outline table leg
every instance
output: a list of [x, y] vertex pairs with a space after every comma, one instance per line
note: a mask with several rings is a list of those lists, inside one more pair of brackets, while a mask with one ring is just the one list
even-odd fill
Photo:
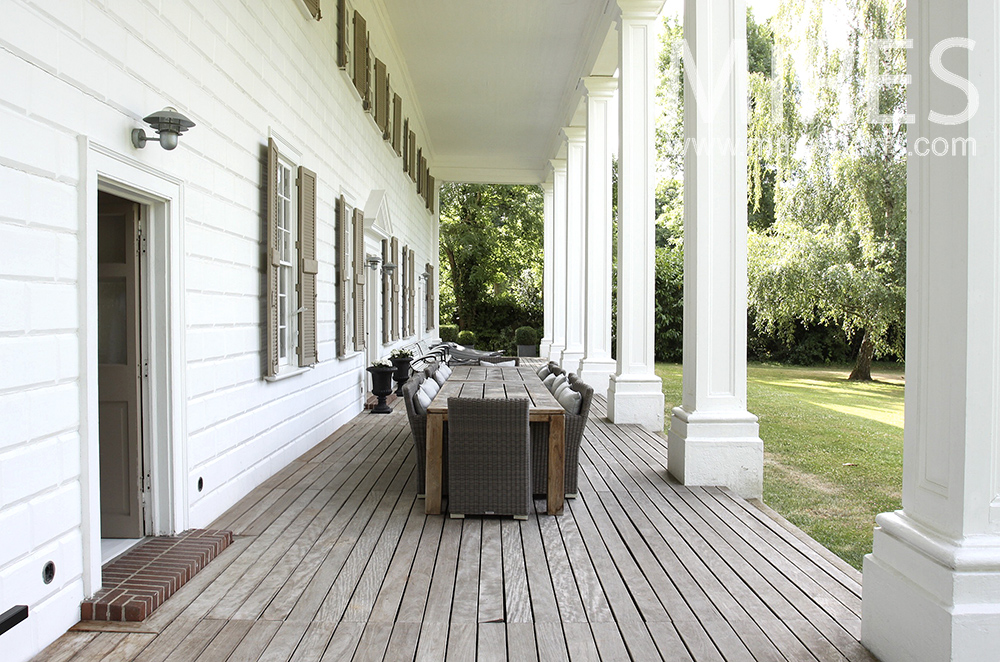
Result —
[[443, 414], [427, 414], [427, 427], [425, 457], [425, 514], [441, 514], [442, 489], [443, 440]]
[[565, 478], [565, 417], [561, 414], [550, 416], [549, 425], [549, 438], [547, 496], [547, 513], [551, 515], [560, 515], [563, 511], [565, 492], [564, 484]]

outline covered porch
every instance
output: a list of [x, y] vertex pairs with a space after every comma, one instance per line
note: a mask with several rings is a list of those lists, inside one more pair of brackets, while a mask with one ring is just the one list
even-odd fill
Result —
[[569, 501], [562, 517], [545, 516], [543, 500], [528, 520], [426, 516], [417, 492], [412, 442], [402, 405], [385, 417], [363, 413], [251, 493], [211, 525], [234, 530], [235, 542], [143, 623], [83, 622], [37, 656], [37, 660], [99, 661], [112, 651], [119, 660], [455, 660], [852, 660], [874, 660], [860, 642], [861, 587], [859, 574], [758, 502], [748, 502], [725, 488], [687, 488], [663, 477], [664, 437], [635, 426], [608, 423], [604, 398], [597, 398], [581, 452], [580, 497]]

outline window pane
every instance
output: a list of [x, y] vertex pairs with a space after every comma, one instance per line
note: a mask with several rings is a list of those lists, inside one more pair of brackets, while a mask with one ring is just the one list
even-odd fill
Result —
[[98, 284], [98, 319], [99, 323], [98, 356], [98, 364], [114, 364], [123, 365], [127, 363], [127, 301], [126, 278], [100, 278]]

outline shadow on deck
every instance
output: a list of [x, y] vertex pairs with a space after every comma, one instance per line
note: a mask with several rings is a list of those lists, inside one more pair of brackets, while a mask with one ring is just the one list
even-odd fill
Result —
[[874, 660], [860, 643], [861, 575], [769, 511], [718, 488], [685, 488], [665, 478], [666, 440], [633, 426], [614, 426], [605, 419], [604, 399], [596, 398], [581, 455], [580, 498], [568, 500], [564, 517], [545, 516], [545, 501], [536, 501], [537, 515], [522, 523], [511, 519], [426, 517], [418, 497], [409, 429], [401, 405], [390, 415], [362, 414], [258, 488], [211, 525], [234, 531], [236, 541], [142, 624], [81, 622], [35, 659], [156, 661], [351, 660], [732, 660]]

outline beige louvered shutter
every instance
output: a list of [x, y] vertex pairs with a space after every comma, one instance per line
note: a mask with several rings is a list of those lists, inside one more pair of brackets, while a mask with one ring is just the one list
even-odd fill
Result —
[[432, 214], [434, 210], [435, 182], [435, 178], [429, 175], [429, 170], [428, 173], [427, 178], [426, 197], [427, 208]]
[[353, 51], [354, 59], [354, 83], [363, 101], [369, 98], [369, 71], [367, 41], [367, 31], [366, 22], [359, 12], [354, 11], [354, 47]]
[[392, 237], [390, 244], [391, 262], [398, 266], [391, 273], [391, 335], [393, 341], [398, 340], [400, 336], [400, 328], [399, 321], [400, 317], [399, 302], [399, 251], [398, 238]]
[[278, 149], [274, 140], [269, 137], [266, 186], [267, 222], [267, 246], [266, 251], [267, 273], [266, 349], [267, 353], [266, 376], [275, 376], [279, 369], [279, 323], [278, 314], [279, 264], [280, 260], [278, 236], [279, 231], [278, 218], [280, 200], [278, 194], [278, 170], [280, 166]]
[[347, 214], [347, 208], [344, 196], [340, 196], [337, 202], [336, 221], [337, 225], [336, 242], [337, 265], [336, 280], [336, 293], [338, 305], [338, 311], [336, 323], [337, 356], [344, 356], [348, 353], [347, 346], [349, 331], [347, 327], [348, 309], [348, 303], [351, 297], [351, 293], [349, 289], [352, 267], [349, 261], [349, 251], [351, 243], [350, 224]]
[[402, 107], [402, 98], [397, 94], [393, 94], [393, 103], [392, 141], [392, 147], [397, 156], [402, 156], [402, 130], [403, 126]]
[[346, 69], [349, 63], [349, 16], [347, 6], [347, 0], [338, 0], [337, 39], [337, 60], [339, 68]]
[[417, 182], [417, 173], [416, 169], [417, 165], [416, 156], [417, 152], [416, 143], [416, 132], [410, 131], [408, 135], [408, 174], [413, 182]]
[[426, 160], [422, 155], [422, 148], [417, 148], [416, 163], [417, 169], [416, 176], [417, 194], [422, 196], [423, 194], [425, 183], [424, 177], [426, 168]]
[[318, 22], [322, 17], [320, 3], [321, 5], [321, 0], [304, 0], [306, 6], [312, 15]]
[[426, 324], [426, 330], [433, 330], [436, 326], [434, 316], [435, 304], [434, 268], [429, 262], [426, 266], [426, 272], [428, 275], [426, 293], [427, 291], [426, 300], [427, 305]]
[[318, 362], [317, 351], [317, 284], [318, 264], [316, 246], [317, 186], [315, 173], [301, 166], [298, 170], [298, 233], [299, 261], [298, 268], [299, 314], [298, 337], [299, 366], [309, 366]]
[[382, 240], [381, 244], [383, 269], [381, 271], [382, 296], [381, 301], [382, 325], [382, 343], [388, 343], [390, 339], [390, 284], [388, 270], [383, 267], [389, 263], [389, 244], [388, 240]]
[[389, 105], [387, 97], [388, 89], [388, 76], [385, 64], [376, 57], [374, 68], [375, 73], [374, 84], [374, 100], [375, 102], [374, 113], [376, 124], [383, 133], [383, 138], [386, 138], [388, 134], [388, 111]]
[[415, 285], [415, 254], [413, 250], [409, 250], [407, 259], [409, 268], [408, 296], [409, 300], [408, 309], [408, 317], [407, 321], [408, 335], [415, 335], [415, 294], [416, 290]]
[[400, 301], [401, 307], [400, 316], [402, 332], [403, 337], [409, 337], [408, 316], [408, 303], [409, 263], [407, 258], [408, 252], [408, 246], [404, 245], [402, 249], [401, 259], [399, 263], [401, 271], [401, 296]]
[[364, 350], [366, 345], [365, 332], [365, 288], [366, 284], [364, 234], [364, 217], [362, 209], [354, 209], [353, 222], [354, 256], [354, 340], [355, 350]]

